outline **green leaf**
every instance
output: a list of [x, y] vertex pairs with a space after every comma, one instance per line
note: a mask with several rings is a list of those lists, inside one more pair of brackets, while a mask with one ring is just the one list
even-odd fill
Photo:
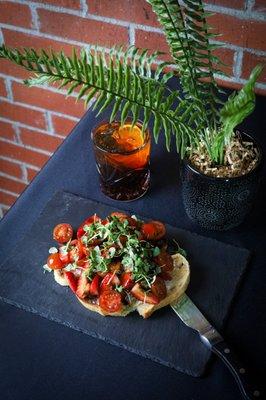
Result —
[[220, 111], [220, 116], [221, 120], [222, 128], [225, 138], [225, 142], [228, 143], [230, 139], [233, 134], [234, 128], [243, 121], [246, 117], [252, 113], [255, 107], [255, 94], [254, 90], [256, 81], [261, 73], [263, 69], [263, 65], [259, 64], [253, 70], [247, 82], [241, 90], [237, 94], [233, 93], [228, 99], [224, 106]]

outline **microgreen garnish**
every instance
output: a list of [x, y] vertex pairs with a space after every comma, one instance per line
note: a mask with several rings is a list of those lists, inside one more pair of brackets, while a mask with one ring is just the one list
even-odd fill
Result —
[[180, 247], [179, 243], [174, 239], [173, 240], [173, 241], [177, 247], [177, 252], [186, 258], [187, 258], [187, 253], [184, 249]]
[[116, 285], [115, 288], [116, 291], [120, 293], [123, 291], [123, 286], [119, 285]]

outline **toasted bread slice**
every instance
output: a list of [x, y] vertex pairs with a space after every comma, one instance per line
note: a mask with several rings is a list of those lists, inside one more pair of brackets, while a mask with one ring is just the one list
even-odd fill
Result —
[[141, 303], [138, 305], [136, 309], [140, 315], [144, 318], [148, 318], [153, 312], [159, 309], [177, 301], [182, 295], [185, 291], [189, 283], [190, 275], [190, 270], [189, 265], [187, 261], [181, 254], [178, 253], [172, 256], [174, 265], [174, 268], [171, 275], [173, 280], [166, 282], [167, 288], [167, 297], [163, 299], [160, 303], [156, 305]]
[[[173, 280], [166, 282], [167, 288], [167, 297], [160, 302], [159, 304], [155, 305], [144, 303], [138, 301], [133, 305], [124, 307], [121, 312], [111, 313], [106, 312], [99, 307], [99, 305], [91, 303], [89, 300], [77, 298], [81, 303], [85, 307], [90, 310], [98, 313], [104, 316], [110, 315], [111, 316], [125, 316], [132, 312], [136, 310], [143, 318], [148, 318], [153, 312], [174, 302], [178, 300], [185, 291], [188, 285], [190, 276], [190, 272], [189, 265], [187, 261], [181, 254], [178, 253], [172, 256], [174, 264], [174, 268], [171, 274]], [[66, 280], [61, 272], [55, 269], [54, 274], [55, 279], [61, 286], [66, 286], [68, 285]]]

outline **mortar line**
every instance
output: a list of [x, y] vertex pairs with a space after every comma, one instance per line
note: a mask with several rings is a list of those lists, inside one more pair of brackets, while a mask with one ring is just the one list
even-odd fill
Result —
[[80, 0], [80, 4], [81, 12], [83, 17], [86, 17], [88, 13], [88, 5], [86, 0]]
[[2, 188], [0, 188], [0, 192], [6, 193], [17, 197], [19, 196], [19, 194]]
[[15, 123], [12, 124], [12, 125], [15, 132], [16, 143], [23, 145], [22, 141], [21, 140], [20, 134], [20, 130], [19, 126]]
[[30, 7], [32, 18], [32, 25], [33, 29], [37, 31], [38, 33], [40, 30], [40, 25], [39, 16], [38, 14], [36, 5], [32, 4], [28, 6]]
[[236, 52], [235, 51], [234, 58], [233, 73], [235, 78], [237, 79], [241, 77], [242, 73], [243, 54], [243, 53], [244, 52], [240, 50]]
[[1, 155], [0, 157], [0, 161], [1, 159], [5, 161], [12, 162], [15, 164], [19, 165], [20, 167], [23, 164], [26, 168], [30, 168], [36, 170], [36, 171], [40, 171], [41, 168], [31, 164], [8, 157], [4, 156]]
[[135, 30], [134, 26], [130, 24], [129, 29], [129, 44], [131, 45], [135, 45]]
[[46, 151], [39, 148], [36, 148], [29, 145], [23, 145], [10, 140], [4, 138], [0, 138], [0, 141], [6, 143], [14, 144], [20, 147], [25, 148], [29, 150], [31, 150], [41, 154], [49, 156], [49, 157], [53, 155], [53, 153], [51, 152]]
[[15, 182], [27, 184], [27, 181], [25, 181], [22, 179], [20, 179], [11, 175], [5, 173], [0, 171], [0, 176], [11, 180]]
[[7, 98], [11, 101], [15, 100], [13, 99], [12, 84], [12, 79], [11, 81], [10, 77], [6, 76], [4, 79], [5, 86], [7, 94]]

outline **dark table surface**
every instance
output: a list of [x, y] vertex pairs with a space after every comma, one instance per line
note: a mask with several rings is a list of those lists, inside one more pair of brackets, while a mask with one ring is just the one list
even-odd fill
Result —
[[[238, 390], [230, 374], [221, 362], [213, 357], [206, 374], [203, 378], [193, 378], [53, 322], [10, 305], [0, 302], [0, 393], [4, 400], [77, 399], [165, 399], [200, 399], [233, 400], [240, 398]], [[265, 254], [266, 238], [265, 198], [266, 181], [264, 177], [254, 209], [242, 225], [228, 232], [213, 232], [202, 230], [189, 221], [185, 214], [181, 200], [177, 157], [175, 151], [168, 153], [164, 150], [163, 139], [152, 151], [152, 183], [150, 191], [141, 199], [130, 203], [115, 202], [103, 196], [100, 191], [90, 141], [90, 129], [101, 119], [88, 111], [70, 135], [3, 219], [0, 225], [0, 246], [1, 262], [8, 256], [14, 245], [30, 227], [48, 200], [57, 190], [61, 189], [117, 207], [129, 209], [139, 214], [155, 217], [176, 226], [183, 228], [230, 243], [251, 249], [253, 253], [252, 261], [237, 295], [223, 334], [249, 368], [256, 381], [263, 385], [265, 380], [266, 362], [265, 356], [266, 324], [265, 312], [266, 294], [266, 258]], [[266, 152], [265, 122], [266, 98], [258, 98], [257, 107], [253, 115], [246, 120], [242, 128], [256, 137]]]

